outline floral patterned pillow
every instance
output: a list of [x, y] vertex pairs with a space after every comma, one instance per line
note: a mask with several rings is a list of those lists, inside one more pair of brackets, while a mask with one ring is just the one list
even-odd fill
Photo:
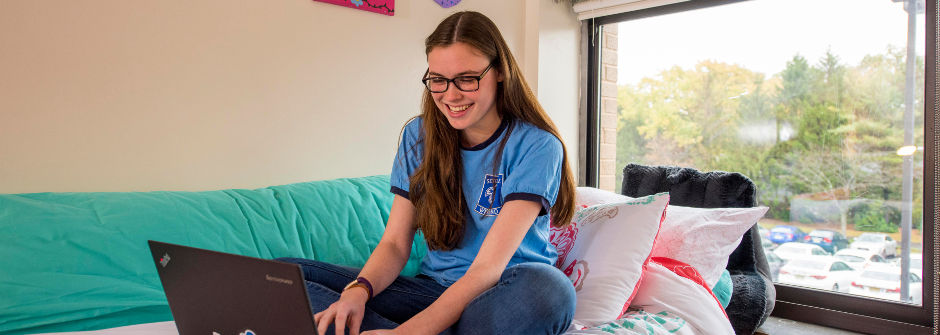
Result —
[[576, 291], [577, 299], [574, 321], [576, 328], [591, 327], [619, 318], [630, 304], [649, 258], [669, 200], [668, 194], [662, 193], [641, 198], [583, 208], [576, 213], [570, 225], [564, 228], [553, 228], [550, 239], [560, 253], [556, 265], [571, 279]]

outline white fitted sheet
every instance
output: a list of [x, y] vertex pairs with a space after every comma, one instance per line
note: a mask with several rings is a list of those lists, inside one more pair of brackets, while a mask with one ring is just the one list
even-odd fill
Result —
[[149, 323], [125, 326], [107, 329], [91, 331], [68, 332], [52, 333], [46, 333], [49, 334], [62, 335], [66, 334], [71, 335], [179, 335], [174, 322], [172, 321], [168, 321], [162, 322]]

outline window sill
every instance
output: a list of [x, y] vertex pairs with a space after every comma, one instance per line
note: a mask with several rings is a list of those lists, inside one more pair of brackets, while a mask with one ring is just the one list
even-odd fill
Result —
[[843, 330], [812, 324], [770, 316], [758, 330], [756, 334], [775, 335], [854, 335], [859, 333]]

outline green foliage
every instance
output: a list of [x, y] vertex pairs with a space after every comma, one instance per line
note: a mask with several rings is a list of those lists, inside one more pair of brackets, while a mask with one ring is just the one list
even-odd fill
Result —
[[838, 150], [842, 144], [844, 139], [844, 134], [837, 130], [848, 122], [844, 111], [834, 106], [827, 104], [815, 104], [808, 107], [798, 121], [799, 129], [794, 140], [800, 143], [803, 148], [819, 147], [826, 149]]
[[[747, 167], [738, 162], [739, 147], [737, 132], [715, 132], [714, 129], [736, 129], [741, 124], [742, 116], [738, 111], [743, 97], [757, 90], [757, 85], [762, 82], [762, 76], [739, 66], [705, 60], [689, 70], [676, 67], [664, 71], [656, 79], [646, 78], [636, 86], [621, 87], [618, 98], [621, 108], [618, 130], [618, 148], [622, 140], [628, 141], [623, 149], [618, 151], [618, 166], [623, 166], [627, 162], [655, 162], [659, 164], [686, 166], [698, 166], [708, 169], [717, 169], [730, 163], [741, 169]], [[769, 102], [750, 101], [759, 104], [769, 105]]]
[[[767, 217], [783, 220], [791, 220], [790, 199], [798, 195], [811, 199], [832, 201], [842, 215], [838, 217], [827, 216], [822, 220], [847, 222], [882, 230], [899, 223], [890, 213], [869, 211], [846, 218], [852, 199], [863, 198], [898, 201], [901, 197], [902, 159], [893, 152], [903, 144], [904, 80], [905, 54], [903, 49], [889, 48], [882, 54], [868, 55], [855, 65], [846, 64], [835, 54], [828, 52], [814, 63], [799, 55], [793, 56], [780, 73], [769, 76], [735, 65], [713, 61], [703, 61], [690, 68], [673, 67], [633, 85], [621, 86], [618, 92], [619, 114], [617, 137], [617, 167], [631, 163], [687, 166], [705, 170], [737, 171], [748, 176], [757, 184], [761, 203], [771, 207]], [[923, 112], [915, 120], [915, 142], [924, 142]], [[915, 111], [923, 111], [923, 86], [915, 87]], [[922, 203], [923, 181], [915, 178], [915, 204]], [[922, 206], [914, 205], [914, 226], [923, 221]], [[918, 84], [923, 85], [923, 59], [917, 59]], [[923, 170], [923, 156], [915, 156], [916, 169]]]
[[819, 76], [815, 94], [815, 102], [832, 105], [841, 108], [846, 101], [848, 93], [847, 88], [847, 80], [846, 76], [847, 72], [845, 65], [840, 63], [839, 58], [827, 50], [826, 54], [821, 58], [816, 69]]
[[765, 217], [779, 220], [784, 221], [791, 221], [790, 212], [790, 206], [788, 201], [763, 201], [762, 204], [769, 207], [768, 211], [765, 215]]
[[763, 120], [768, 115], [772, 115], [774, 106], [773, 88], [766, 81], [763, 76], [757, 75], [753, 83], [753, 91], [741, 97], [741, 103], [737, 111], [741, 116], [742, 120], [747, 121]]
[[885, 220], [884, 217], [875, 213], [870, 212], [856, 220], [855, 229], [859, 231], [879, 232], [890, 233], [896, 233], [898, 230], [898, 226], [890, 223]]
[[878, 200], [864, 203], [850, 209], [849, 216], [853, 222], [856, 230], [863, 231], [894, 233], [898, 232], [901, 216], [900, 210], [894, 207], [886, 205], [883, 201]]
[[[637, 114], [638, 109], [635, 101], [637, 98], [630, 86], [620, 87], [618, 94], [618, 113], [620, 116], [618, 120], [617, 133], [617, 166], [622, 167], [631, 162], [640, 164], [644, 163], [644, 157], [647, 151], [647, 139], [640, 133], [639, 129], [643, 124], [643, 120]], [[624, 106], [631, 106], [631, 109], [625, 109]], [[632, 113], [625, 113], [630, 110]]]

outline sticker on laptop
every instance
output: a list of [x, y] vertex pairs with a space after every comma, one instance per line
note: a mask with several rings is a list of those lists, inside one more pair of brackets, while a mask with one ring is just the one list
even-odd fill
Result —
[[163, 257], [159, 260], [159, 262], [161, 265], [161, 266], [165, 268], [169, 262], [170, 260], [170, 255], [169, 257], [168, 253], [165, 253]]

